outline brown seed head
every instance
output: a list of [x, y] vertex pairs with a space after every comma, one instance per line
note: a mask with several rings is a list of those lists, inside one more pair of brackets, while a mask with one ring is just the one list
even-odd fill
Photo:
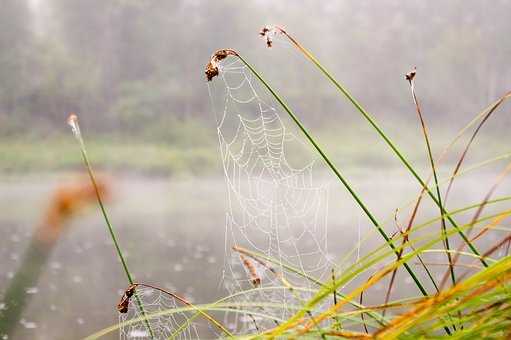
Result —
[[270, 32], [272, 28], [269, 26], [265, 26], [260, 30], [259, 35], [262, 35], [260, 36], [264, 37], [266, 36], [268, 32]]
[[240, 253], [239, 255], [242, 262], [249, 274], [251, 282], [254, 286], [254, 287], [258, 287], [261, 283], [261, 279], [257, 273], [257, 271], [253, 263], [247, 258], [242, 254]]
[[284, 29], [278, 26], [272, 26], [268, 25], [266, 26], [265, 26], [260, 30], [259, 35], [265, 39], [266, 43], [269, 48], [273, 46], [273, 37], [277, 35], [278, 34], [282, 34], [287, 35], [287, 34]]
[[134, 293], [136, 288], [136, 284], [133, 284], [126, 290], [121, 298], [120, 302], [118, 303], [117, 308], [118, 312], [123, 313], [127, 313], [130, 300]]
[[125, 295], [129, 298], [133, 295], [135, 291], [136, 285], [132, 285], [125, 291]]
[[127, 313], [128, 311], [129, 300], [131, 300], [125, 295], [123, 295], [120, 302], [118, 303], [117, 308], [118, 312], [123, 313]]
[[405, 75], [406, 80], [410, 81], [409, 82], [413, 81], [413, 80], [416, 75], [416, 68], [415, 66], [412, 70]]
[[213, 78], [219, 74], [219, 65], [220, 61], [228, 57], [229, 56], [238, 56], [237, 52], [231, 49], [222, 49], [217, 51], [211, 56], [210, 60], [206, 66], [205, 71], [207, 81], [211, 81]]

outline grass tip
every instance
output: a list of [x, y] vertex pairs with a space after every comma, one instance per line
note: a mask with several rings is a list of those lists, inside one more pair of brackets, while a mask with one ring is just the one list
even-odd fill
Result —
[[80, 130], [78, 122], [78, 116], [74, 113], [70, 113], [67, 119], [67, 123], [72, 129], [74, 135], [78, 138], [80, 137]]

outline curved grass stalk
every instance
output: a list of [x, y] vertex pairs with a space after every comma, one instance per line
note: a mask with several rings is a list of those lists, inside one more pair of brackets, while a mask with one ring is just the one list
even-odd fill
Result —
[[[423, 179], [418, 174], [403, 154], [378, 125], [374, 119], [362, 106], [348, 91], [348, 90], [337, 81], [315, 57], [314, 55], [284, 30], [279, 27], [275, 27], [276, 31], [287, 37], [297, 49], [305, 55], [334, 85], [353, 105], [363, 116], [368, 122], [372, 126], [401, 161], [413, 176], [426, 191], [434, 202], [442, 211], [442, 216], [447, 213], [440, 203], [439, 200], [428, 187]], [[460, 229], [458, 233], [474, 254], [480, 254], [477, 249], [470, 241]], [[458, 224], [453, 219], [447, 215], [447, 218], [452, 225], [456, 228], [458, 228]], [[481, 261], [485, 267], [487, 264], [482, 258]]]
[[[365, 205], [349, 183], [331, 161], [308, 131], [286, 103], [256, 70], [238, 53], [231, 49], [223, 49], [214, 53], [206, 67], [206, 76], [209, 81], [219, 74], [219, 62], [229, 56], [237, 57], [256, 77], [272, 95], [302, 132], [343, 185], [366, 215], [377, 230], [384, 239], [386, 243], [394, 252], [398, 257], [398, 252], [395, 245], [382, 228], [380, 224]], [[419, 279], [409, 265], [405, 263], [404, 266], [420, 291], [425, 297], [428, 293]]]
[[[416, 75], [416, 69], [407, 74], [406, 77], [409, 83], [412, 96], [416, 109], [421, 125], [433, 177], [436, 191], [437, 198], [439, 203], [441, 222], [441, 229], [443, 234], [445, 235], [446, 227], [445, 219], [443, 216], [443, 211], [444, 207], [442, 201], [436, 168], [434, 159], [432, 154], [430, 142], [425, 121], [422, 114], [418, 99], [415, 92], [415, 86], [414, 79]], [[446, 252], [448, 260], [450, 277], [453, 285], [456, 285], [456, 278], [453, 263], [450, 252]], [[411, 224], [416, 215], [417, 211], [422, 199], [424, 192], [424, 188], [423, 188], [413, 212], [409, 226], [411, 229]], [[424, 267], [435, 287], [438, 294], [439, 292], [438, 287], [431, 275], [429, 270], [419, 255], [417, 255], [421, 263]], [[389, 297], [396, 273], [394, 269], [385, 302], [387, 302]], [[444, 246], [446, 250], [450, 250], [449, 237], [444, 237]], [[457, 330], [455, 323], [452, 323], [452, 327], [455, 332]], [[446, 332], [451, 335], [450, 329], [445, 326]], [[452, 320], [451, 316], [448, 317]]]
[[[511, 210], [507, 210], [496, 214], [482, 217], [477, 220], [477, 223], [484, 222], [488, 220], [492, 220], [489, 225], [482, 228], [485, 230], [495, 223], [495, 219], [510, 215], [511, 214]], [[412, 240], [402, 244], [398, 250], [401, 254], [408, 245], [411, 250], [415, 251], [414, 245], [424, 240], [428, 240], [431, 235], [437, 235], [435, 234], [430, 234]], [[362, 267], [369, 267], [369, 265], [366, 261], [372, 256], [376, 256], [378, 252], [383, 250], [385, 246], [382, 245], [368, 255], [364, 256], [360, 261]], [[437, 217], [420, 225], [416, 226], [415, 231], [421, 230], [438, 221], [441, 218]], [[471, 253], [459, 252], [451, 250], [448, 253], [457, 256], [462, 255], [472, 257], [478, 260], [482, 257]], [[480, 207], [484, 203], [479, 203], [453, 211], [451, 214], [460, 213], [475, 208]], [[511, 197], [506, 197], [493, 200], [493, 203], [510, 200]], [[445, 254], [446, 250], [433, 250], [429, 249], [427, 250], [423, 250], [424, 253], [433, 252], [440, 252]], [[497, 261], [490, 258], [486, 255], [483, 256], [485, 260], [491, 263]], [[405, 233], [396, 238], [396, 242], [401, 238], [409, 238]], [[461, 227], [464, 228], [472, 228], [471, 224], [467, 224]], [[378, 261], [382, 261], [387, 255], [383, 254]], [[443, 329], [448, 333], [449, 333], [447, 326]], [[417, 257], [420, 258], [419, 253], [417, 253]], [[359, 269], [358, 274], [362, 273]], [[355, 269], [352, 266], [351, 270]], [[350, 252], [353, 253], [354, 249]], [[394, 271], [398, 268], [397, 266]]]
[[[121, 250], [120, 246], [113, 228], [103, 203], [93, 170], [87, 155], [85, 144], [79, 127], [78, 118], [75, 114], [71, 114], [68, 118], [67, 123], [71, 126], [74, 137], [78, 140], [82, 157], [89, 176], [95, 191], [96, 197], [99, 205], [109, 233], [114, 244], [115, 249], [122, 266], [130, 285], [133, 285], [133, 279]], [[137, 293], [134, 293], [137, 306], [143, 315], [145, 315], [145, 311], [142, 303]], [[149, 323], [146, 320], [146, 328], [148, 329], [151, 339], [154, 339], [154, 333]]]
[[[485, 161], [476, 164], [472, 166], [467, 168], [463, 171], [458, 171], [453, 174], [448, 178], [442, 181], [442, 183], [452, 183], [453, 179], [486, 165], [497, 161], [509, 158], [511, 155], [511, 153], [506, 153]], [[416, 211], [424, 193], [424, 189], [422, 189], [418, 197], [414, 208], [414, 212], [407, 227], [407, 230], [410, 230], [412, 224], [415, 217], [415, 211]], [[471, 242], [473, 242], [490, 229], [495, 230], [499, 229], [494, 225], [487, 226], [475, 237], [471, 238]], [[427, 267], [423, 265], [424, 268], [435, 288], [438, 292], [439, 290], [436, 283], [432, 277]], [[443, 154], [439, 158], [439, 163], [447, 151], [454, 143], [458, 137], [456, 137], [444, 150]], [[494, 203], [511, 199], [511, 197], [504, 197], [496, 200], [491, 203]], [[391, 286], [390, 284], [387, 293], [386, 300], [387, 302], [390, 294]], [[466, 130], [471, 124], [475, 123], [476, 120], [474, 120], [465, 127], [462, 131]], [[448, 248], [446, 252], [448, 257], [451, 257], [451, 253]], [[402, 209], [411, 203], [408, 203], [399, 208]], [[473, 208], [480, 206], [482, 203], [470, 207]], [[451, 215], [454, 215], [455, 211], [451, 211]], [[479, 113], [478, 117], [480, 118], [483, 115]], [[481, 113], [486, 113], [487, 109]], [[388, 223], [384, 220], [384, 224]], [[495, 103], [491, 106], [494, 107]], [[461, 132], [457, 135], [460, 136]], [[393, 272], [393, 278], [395, 275]]]
[[[261, 287], [255, 288], [248, 290], [242, 291], [223, 298], [211, 304], [211, 305], [216, 306], [221, 304], [228, 300], [236, 297], [242, 295], [244, 295], [250, 292], [266, 290], [273, 290], [282, 289], [289, 290], [288, 285], [280, 287], [267, 287], [265, 288]], [[168, 339], [172, 339], [179, 335], [182, 331], [188, 327], [194, 319], [201, 315], [198, 312], [193, 315], [184, 322], [170, 335]], [[303, 287], [292, 287], [296, 291], [311, 292], [315, 292], [315, 290], [302, 288]], [[273, 322], [274, 321], [284, 322], [284, 320], [274, 318]], [[259, 314], [250, 312], [250, 315], [254, 316], [255, 315], [261, 315]], [[258, 307], [262, 307], [259, 303]], [[297, 311], [300, 307], [296, 307]], [[293, 307], [290, 308], [293, 309]]]
[[[210, 311], [218, 311], [238, 313], [247, 313], [246, 310], [239, 309], [239, 307], [260, 307], [273, 308], [281, 306], [280, 304], [272, 303], [242, 302], [237, 302], [233, 303], [225, 302], [227, 300], [243, 294], [249, 291], [266, 290], [271, 290], [278, 289], [287, 290], [287, 287], [284, 286], [280, 287], [272, 287], [251, 289], [247, 291], [237, 293], [210, 304], [198, 305], [174, 308], [147, 314], [146, 316], [140, 316], [136, 318], [119, 323], [113, 325], [98, 331], [88, 336], [83, 340], [94, 340], [102, 337], [125, 326], [132, 325], [145, 320], [148, 320], [162, 316], [195, 311], [198, 309]], [[371, 306], [355, 311], [338, 314], [346, 319], [351, 315], [356, 315], [361, 312], [366, 313], [383, 308], [383, 306]], [[418, 299], [403, 299], [394, 302], [386, 307], [402, 307], [415, 304]], [[274, 317], [262, 313], [250, 311], [251, 314], [272, 320]], [[286, 307], [292, 310], [302, 310], [302, 306], [287, 305]], [[303, 291], [312, 291], [309, 289], [297, 287], [296, 290]], [[278, 319], [279, 322], [284, 322], [284, 319]], [[358, 321], [354, 317], [352, 321]]]
[[[504, 179], [511, 171], [511, 163], [509, 163], [504, 170], [500, 173], [495, 182], [485, 196], [483, 200], [481, 205], [479, 206], [470, 223], [470, 228], [468, 229], [467, 234], [470, 234], [473, 228], [472, 228], [475, 224], [487, 203], [499, 185]], [[507, 216], [506, 212], [502, 212], [492, 223], [498, 224], [501, 218], [506, 218]], [[446, 279], [444, 275], [441, 285], [442, 287], [445, 283]], [[464, 244], [461, 244], [457, 249], [461, 251], [463, 248]], [[452, 263], [456, 263], [458, 256], [455, 256]]]
[[[453, 255], [458, 254], [461, 256], [466, 256], [464, 257], [472, 258], [477, 260], [481, 257], [469, 252], [460, 251], [452, 249], [449, 252]], [[423, 253], [444, 253], [447, 251], [444, 249], [427, 249], [429, 250], [424, 250]], [[486, 260], [490, 263], [490, 265], [493, 263], [498, 262], [498, 260], [490, 258], [491, 257], [486, 256]]]
[[[417, 215], [418, 209], [420, 205], [424, 193], [424, 189], [422, 189], [414, 207], [407, 226], [404, 232], [400, 226], [399, 228], [397, 217], [398, 210], [397, 208], [394, 217], [396, 226], [403, 238], [401, 251], [400, 249], [399, 253], [398, 260], [400, 259], [404, 250], [404, 245], [408, 242], [409, 238], [409, 234], [411, 233], [413, 224]], [[392, 273], [388, 287], [385, 297], [384, 304], [387, 304], [389, 300], [395, 280], [397, 272], [397, 267]], [[439, 291], [438, 286], [431, 273], [429, 269], [425, 264], [421, 256], [417, 255], [418, 259], [426, 272], [435, 289], [438, 294]], [[449, 335], [451, 334], [449, 329], [446, 329], [446, 331]], [[383, 310], [383, 315], [385, 315], [385, 310]], [[444, 221], [443, 217], [441, 221]], [[413, 246], [410, 247], [413, 249]], [[362, 299], [362, 293], [361, 296]]]
[[[287, 291], [288, 287], [283, 286], [281, 287], [254, 288], [247, 291], [239, 292], [210, 304], [198, 305], [194, 306], [203, 310], [218, 311], [226, 311], [236, 313], [247, 313], [247, 311], [236, 309], [244, 306], [251, 307], [274, 307], [279, 305], [268, 303], [247, 302], [226, 303], [227, 300], [252, 291], [281, 289]], [[157, 317], [176, 313], [197, 311], [191, 307], [180, 307], [173, 309], [167, 310], [143, 316], [110, 326], [95, 333], [87, 337], [86, 340], [95, 340], [116, 330], [121, 327], [131, 325], [146, 319], [148, 320]], [[334, 288], [338, 288], [342, 283], [336, 284], [335, 287], [331, 285], [325, 285], [320, 281], [311, 277], [307, 277], [312, 282], [316, 282], [322, 289], [329, 288], [331, 291], [325, 295], [328, 296], [332, 292]], [[417, 253], [422, 252], [426, 253], [431, 252], [445, 252], [445, 249], [429, 249], [430, 245], [428, 244], [414, 251]], [[379, 309], [378, 306], [368, 307], [370, 306], [359, 306], [361, 311], [365, 313]], [[255, 256], [259, 256], [269, 262], [274, 263], [279, 263], [279, 261], [268, 257], [262, 254], [252, 252]], [[250, 311], [253, 315], [255, 315], [271, 319], [274, 317], [262, 313]], [[288, 306], [289, 309], [302, 310], [304, 306]], [[362, 258], [360, 262], [364, 262], [361, 267], [366, 267], [372, 265]], [[306, 288], [297, 287], [294, 289], [312, 292], [316, 291]], [[471, 253], [461, 253], [469, 257], [478, 258], [478, 256]], [[478, 205], [466, 207], [457, 211], [460, 212], [473, 208]], [[447, 229], [448, 235], [456, 233], [456, 229]], [[412, 305], [415, 298], [399, 300], [397, 301], [409, 301]], [[441, 241], [441, 237], [431, 241], [433, 243]], [[307, 275], [301, 272], [297, 269], [293, 270], [298, 274]], [[288, 268], [293, 269], [292, 267], [283, 264], [283, 268]], [[435, 221], [439, 221], [437, 216], [433, 221], [429, 221], [430, 224]], [[494, 216], [489, 216], [481, 219], [487, 220]], [[382, 259], [381, 258], [373, 260], [373, 264]], [[391, 255], [392, 251], [387, 251], [386, 256]], [[491, 262], [498, 262], [490, 258], [486, 258]], [[342, 277], [343, 281], [346, 282], [350, 279]], [[421, 228], [425, 228], [428, 224], [421, 226]], [[411, 240], [412, 245], [417, 241]], [[358, 274], [356, 273], [349, 275], [352, 276]], [[409, 258], [413, 258], [413, 253]], [[396, 304], [399, 302], [394, 302], [391, 304]], [[382, 244], [379, 249], [384, 247]], [[286, 320], [277, 320], [283, 322]], [[455, 254], [455, 251], [450, 252]], [[347, 297], [343, 296], [344, 300]], [[351, 301], [345, 300], [349, 303]]]
[[467, 167], [463, 171], [459, 171], [456, 175], [452, 175], [447, 179], [451, 180], [453, 178], [457, 178], [467, 173], [476, 169], [478, 169], [485, 166], [486, 165], [499, 161], [504, 160], [511, 158], [511, 152], [507, 153], [505, 153], [495, 157], [478, 163], [471, 166]]
[[[424, 138], [427, 150], [428, 156], [432, 171], [440, 210], [442, 232], [445, 233], [446, 227], [445, 219], [443, 216], [443, 207], [438, 178], [434, 159], [432, 153], [430, 142], [428, 135], [427, 128], [425, 121], [422, 114], [418, 99], [415, 92], [415, 86], [414, 79], [416, 75], [415, 69], [405, 76], [409, 83], [412, 96], [416, 109], [421, 125]], [[449, 270], [451, 278], [452, 284], [455, 285], [456, 281], [452, 258], [449, 252], [447, 252], [447, 256], [449, 264]], [[444, 245], [446, 250], [450, 250], [449, 238], [445, 238]], [[419, 200], [418, 204], [421, 202]]]
[[179, 301], [185, 305], [195, 309], [198, 313], [210, 322], [228, 336], [233, 338], [233, 334], [227, 330], [224, 326], [210, 315], [199, 308], [182, 297], [176, 294], [164, 289], [150, 284], [140, 283], [134, 283], [131, 285], [135, 287], [139, 286], [151, 288], [161, 292]]
[[[100, 338], [123, 327], [132, 325], [146, 320], [150, 320], [158, 317], [171, 315], [180, 313], [193, 312], [199, 309], [206, 311], [215, 311], [244, 314], [248, 311], [239, 309], [239, 307], [260, 307], [273, 308], [280, 307], [282, 304], [272, 303], [218, 303], [217, 302], [210, 304], [196, 305], [193, 307], [190, 306], [174, 308], [164, 310], [153, 313], [148, 313], [144, 316], [140, 316], [126, 321], [115, 324], [100, 330], [84, 338], [84, 340], [95, 340]], [[273, 320], [275, 316], [270, 316], [266, 314], [255, 311], [249, 311], [253, 315]], [[302, 306], [296, 306], [288, 305], [287, 308], [294, 310], [301, 310]], [[286, 320], [278, 319], [279, 322], [283, 322]], [[279, 287], [282, 289], [288, 289], [285, 287]]]
[[[502, 286], [505, 281], [511, 280], [511, 258], [507, 257], [497, 263], [475, 274], [469, 278], [437, 296], [428, 299], [407, 313], [404, 314], [394, 320], [391, 325], [381, 330], [378, 335], [384, 337], [394, 337], [398, 336], [415, 324], [421, 321], [427, 321], [429, 317], [436, 317], [453, 311], [453, 309], [460, 310], [466, 307], [465, 303], [470, 303], [487, 291], [496, 287]], [[466, 292], [471, 289], [475, 289], [469, 294], [461, 297], [461, 292]]]
[[[365, 283], [346, 296], [345, 300], [339, 301], [337, 305], [333, 306], [314, 319], [317, 324], [329, 317], [350, 300], [356, 298], [360, 293], [378, 282], [393, 270], [410, 260], [418, 254], [425, 251], [438, 242], [443, 241], [443, 238], [457, 233], [458, 229], [453, 228], [446, 230], [446, 235], [441, 235], [433, 238], [423, 244], [405, 255], [398, 261], [386, 266]], [[310, 311], [317, 304], [330, 294], [333, 288], [337, 288], [362, 272], [366, 268], [378, 263], [391, 252], [387, 253], [370, 260], [364, 263], [359, 264], [359, 269], [346, 273], [336, 281], [333, 287], [329, 286], [322, 289], [315, 297], [311, 298], [304, 308]], [[299, 311], [284, 323], [266, 333], [273, 337], [279, 336], [283, 332], [295, 327], [304, 322], [303, 315], [303, 311]], [[470, 223], [457, 228], [463, 229], [467, 229], [471, 227]], [[484, 272], [491, 271], [493, 267], [485, 268]], [[413, 244], [420, 240], [413, 240], [408, 243]], [[310, 324], [305, 328], [305, 330], [310, 329]], [[474, 257], [479, 256], [474, 254]], [[302, 329], [301, 333], [305, 332]]]
[[464, 160], [470, 147], [481, 129], [496, 109], [505, 101], [511, 97], [511, 91], [504, 95], [483, 111], [484, 114], [480, 122], [477, 126], [470, 138], [462, 153], [460, 158], [457, 163], [450, 178], [450, 179], [444, 198], [444, 202], [446, 202], [451, 188], [454, 180], [459, 171]]
[[[453, 216], [470, 210], [478, 207], [483, 203], [476, 203], [460, 208], [451, 211], [449, 214]], [[441, 217], [435, 217], [420, 224], [416, 226], [414, 230], [419, 230], [432, 224], [439, 221]], [[345, 254], [340, 261], [340, 265], [344, 264], [356, 251], [358, 247], [354, 247]], [[506, 202], [511, 200], [511, 196], [504, 196], [488, 201], [487, 204], [494, 204], [502, 202]], [[373, 235], [369, 235], [362, 238], [361, 244], [368, 241]], [[479, 256], [475, 255], [475, 258], [479, 258]], [[403, 235], [398, 236], [403, 238]], [[400, 240], [397, 237], [396, 240]]]
[[[445, 184], [454, 179], [467, 174], [468, 173], [481, 168], [485, 166], [498, 161], [505, 160], [511, 158], [511, 153], [505, 153], [495, 157], [475, 164], [466, 168], [462, 171], [458, 171], [457, 173], [450, 176], [444, 179], [442, 179], [440, 183]], [[511, 199], [511, 196], [505, 196], [498, 199], [489, 201], [488, 203], [495, 203]], [[438, 159], [438, 163], [440, 163], [447, 150], [452, 146], [457, 138], [451, 142], [447, 148], [445, 148], [443, 153]], [[401, 210], [412, 204], [413, 201], [409, 201], [401, 206], [398, 210]], [[481, 204], [474, 204], [465, 208], [472, 208], [477, 207]], [[450, 215], [455, 215], [456, 213], [463, 212], [458, 210], [454, 211], [451, 211]], [[420, 194], [417, 199], [418, 200], [424, 194], [424, 189], [422, 189]], [[390, 218], [384, 221], [383, 225], [389, 223]], [[462, 130], [465, 130], [469, 127], [467, 126]], [[472, 243], [475, 240], [471, 240]], [[475, 120], [470, 123], [472, 124]]]

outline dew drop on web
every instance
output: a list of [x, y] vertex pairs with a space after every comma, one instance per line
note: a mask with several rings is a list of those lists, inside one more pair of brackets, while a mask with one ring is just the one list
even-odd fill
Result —
[[36, 287], [30, 287], [26, 289], [26, 293], [29, 294], [37, 294], [39, 291], [40, 290]]

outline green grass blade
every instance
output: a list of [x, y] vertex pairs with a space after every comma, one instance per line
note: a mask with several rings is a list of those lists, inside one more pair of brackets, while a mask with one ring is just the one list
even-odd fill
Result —
[[[71, 114], [68, 119], [68, 123], [71, 127], [74, 135], [79, 143], [81, 154], [89, 176], [94, 188], [99, 206], [106, 224], [107, 228], [115, 247], [116, 252], [121, 263], [130, 285], [134, 283], [132, 276], [129, 270], [115, 233], [107, 213], [102, 200], [91, 164], [88, 158], [84, 141], [80, 129], [77, 116], [73, 114]], [[143, 315], [145, 315], [145, 311], [142, 303], [137, 293], [134, 294], [137, 306]], [[149, 332], [151, 339], [154, 339], [154, 333], [148, 321], [146, 319], [146, 326]]]
[[[238, 54], [236, 54], [237, 56], [261, 82], [288, 114], [290, 117], [304, 134], [309, 141], [348, 191], [381, 235], [392, 250], [398, 255], [396, 247], [378, 222], [346, 180], [317, 143], [290, 108], [268, 83], [265, 80], [245, 59]], [[405, 268], [423, 295], [427, 296], [428, 294], [424, 287], [414, 272], [408, 264], [404, 263]]]
[[[479, 252], [458, 226], [458, 225], [448, 214], [442, 206], [437, 198], [418, 174], [403, 154], [390, 139], [379, 126], [374, 119], [362, 106], [348, 91], [345, 87], [340, 84], [313, 55], [293, 38], [284, 31], [279, 30], [290, 39], [293, 43], [334, 85], [352, 104], [362, 115], [383, 139], [419, 183], [427, 192], [428, 194], [435, 203], [442, 211], [442, 215], [447, 215], [447, 218], [452, 225], [458, 230], [458, 233], [471, 250], [473, 252], [479, 256]], [[481, 259], [482, 265], [487, 266], [486, 262], [482, 257]]]

